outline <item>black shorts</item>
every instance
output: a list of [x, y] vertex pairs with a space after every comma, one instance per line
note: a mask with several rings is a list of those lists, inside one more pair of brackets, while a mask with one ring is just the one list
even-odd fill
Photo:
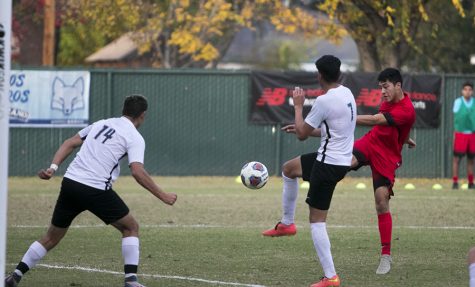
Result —
[[312, 170], [314, 163], [318, 154], [319, 153], [307, 153], [309, 154], [304, 154], [300, 156], [301, 165], [302, 171], [302, 179], [305, 181], [310, 181]]
[[65, 177], [62, 182], [60, 191], [54, 211], [51, 223], [55, 226], [61, 228], [66, 228], [70, 226], [75, 217], [84, 211], [88, 210], [101, 219], [104, 223], [109, 224], [118, 220], [125, 216], [129, 213], [129, 209], [116, 192], [111, 189], [105, 190], [97, 189], [80, 183]]
[[311, 207], [321, 210], [327, 210], [329, 209], [333, 193], [337, 183], [343, 179], [349, 170], [349, 166], [344, 166], [334, 165], [323, 163], [315, 159], [311, 173], [310, 180], [310, 186], [307, 197], [306, 202]]

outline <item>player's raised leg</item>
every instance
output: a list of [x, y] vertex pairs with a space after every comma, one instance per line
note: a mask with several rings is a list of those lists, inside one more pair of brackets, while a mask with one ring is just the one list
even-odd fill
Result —
[[300, 156], [286, 162], [283, 166], [283, 170], [282, 174], [283, 180], [282, 207], [282, 216], [281, 223], [288, 226], [294, 225], [295, 217], [296, 204], [298, 196], [298, 178], [302, 177], [301, 158]]
[[471, 287], [475, 287], [475, 247], [473, 247], [469, 252], [468, 256], [469, 274], [470, 281], [469, 286]]
[[125, 283], [125, 287], [140, 287], [144, 286], [138, 282], [137, 274], [139, 262], [139, 257], [140, 253], [139, 248], [139, 225], [132, 215], [129, 212], [129, 214], [115, 222], [111, 224], [116, 228], [122, 233], [122, 254], [124, 262]]
[[32, 243], [12, 274], [5, 279], [5, 287], [16, 287], [19, 283], [23, 276], [25, 274], [31, 269], [35, 267], [40, 260], [52, 249], [58, 244], [67, 232], [68, 228], [59, 228], [51, 224], [46, 234], [39, 240]]
[[301, 157], [299, 156], [286, 162], [282, 167], [283, 190], [282, 193], [282, 219], [274, 228], [267, 230], [262, 233], [265, 236], [277, 237], [280, 236], [288, 236], [295, 235], [297, 231], [294, 221], [295, 216], [296, 204], [298, 196], [298, 191], [299, 187], [298, 182], [298, 177], [302, 177]]
[[376, 271], [377, 274], [386, 274], [390, 271], [391, 267], [392, 258], [391, 257], [391, 250], [392, 228], [392, 218], [389, 207], [390, 189], [388, 186], [380, 186], [376, 188], [374, 195], [375, 195], [375, 204], [378, 217], [378, 224], [380, 237], [381, 247], [381, 252], [380, 263]]

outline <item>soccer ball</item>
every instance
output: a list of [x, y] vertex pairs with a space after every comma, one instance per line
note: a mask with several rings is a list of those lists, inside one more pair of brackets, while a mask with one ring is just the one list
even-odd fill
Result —
[[265, 165], [261, 163], [256, 161], [251, 162], [247, 163], [242, 167], [241, 172], [241, 180], [243, 184], [247, 187], [251, 189], [258, 189], [263, 187], [267, 182], [269, 177], [267, 169]]

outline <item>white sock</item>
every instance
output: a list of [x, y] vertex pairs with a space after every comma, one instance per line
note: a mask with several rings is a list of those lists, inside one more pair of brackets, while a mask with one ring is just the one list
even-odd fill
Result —
[[298, 194], [298, 182], [297, 178], [293, 179], [286, 177], [282, 172], [283, 182], [282, 205], [283, 216], [282, 217], [281, 222], [286, 225], [289, 225], [294, 223], [296, 205]]
[[468, 286], [472, 287], [475, 287], [475, 263], [472, 263], [469, 267], [470, 281], [470, 285]]
[[[30, 269], [34, 268], [39, 261], [47, 254], [47, 250], [37, 241], [36, 241], [31, 244], [29, 248], [22, 258], [21, 262], [25, 263], [29, 268]], [[16, 271], [14, 272], [21, 276], [24, 274], [19, 270], [15, 270]]]
[[[127, 266], [138, 266], [139, 262], [139, 238], [137, 237], [124, 237], [122, 240], [122, 253], [124, 261], [124, 265], [126, 270], [128, 269]], [[136, 274], [136, 270], [135, 272], [131, 272], [125, 271], [125, 277], [127, 278], [131, 276], [135, 276]]]
[[311, 229], [312, 237], [316, 251], [326, 278], [331, 278], [336, 275], [336, 273], [332, 257], [330, 240], [329, 239], [326, 228], [326, 222], [320, 222], [318, 223], [310, 223]]

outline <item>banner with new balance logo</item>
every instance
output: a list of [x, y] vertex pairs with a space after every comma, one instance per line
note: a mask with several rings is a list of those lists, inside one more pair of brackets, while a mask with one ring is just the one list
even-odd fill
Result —
[[[310, 110], [312, 105], [317, 97], [324, 93], [317, 81], [317, 73], [303, 72], [273, 72], [253, 71], [251, 75], [251, 105], [250, 122], [258, 124], [285, 124], [292, 123], [294, 119], [294, 114], [292, 94], [292, 90], [297, 86], [304, 89], [306, 94], [306, 100], [304, 106], [304, 117]], [[442, 80], [441, 76], [435, 75], [405, 75], [403, 77], [403, 89], [410, 97], [414, 105], [417, 115], [415, 127], [423, 128], [435, 128], [439, 127], [440, 99]], [[355, 97], [359, 114], [376, 114], [383, 98], [377, 80], [377, 73], [349, 73], [342, 76], [341, 83], [350, 89]]]

